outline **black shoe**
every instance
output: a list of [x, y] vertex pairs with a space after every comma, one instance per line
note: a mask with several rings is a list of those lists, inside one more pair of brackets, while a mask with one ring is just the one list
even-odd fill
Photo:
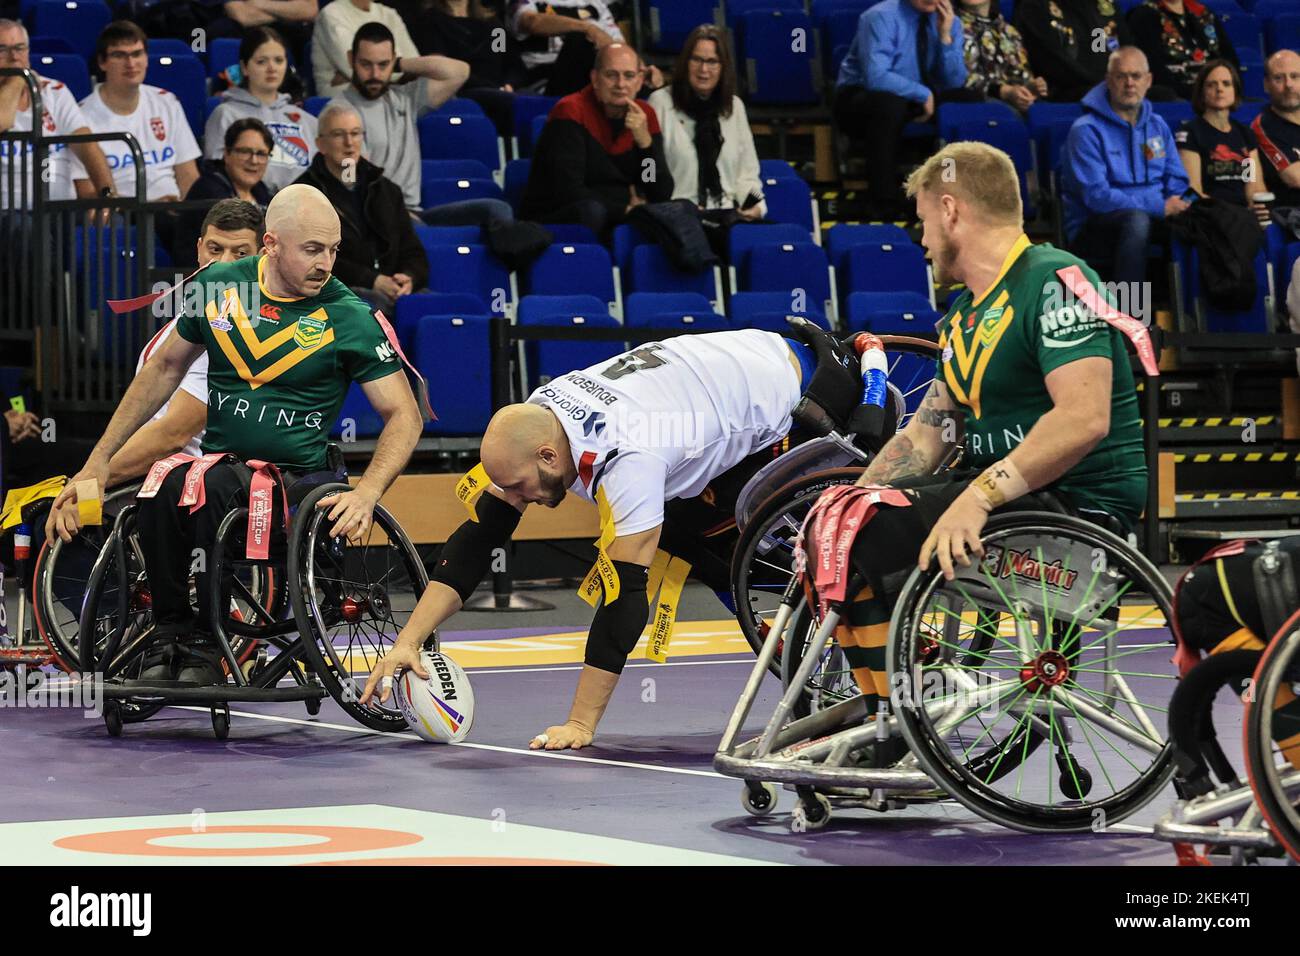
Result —
[[174, 635], [160, 635], [154, 637], [144, 654], [138, 679], [145, 682], [167, 682], [176, 680], [176, 640]]
[[177, 644], [177, 655], [180, 661], [178, 679], [183, 683], [205, 686], [225, 684], [226, 680], [222, 666], [223, 656], [215, 640], [209, 635], [199, 633]]

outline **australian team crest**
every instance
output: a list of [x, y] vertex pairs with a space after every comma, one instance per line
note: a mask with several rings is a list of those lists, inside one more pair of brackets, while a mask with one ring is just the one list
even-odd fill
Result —
[[312, 349], [318, 345], [324, 333], [326, 325], [323, 321], [307, 316], [299, 318], [293, 340], [300, 349]]
[[166, 128], [162, 118], [156, 116], [151, 118], [150, 123], [151, 129], [157, 140], [162, 141], [166, 140]]

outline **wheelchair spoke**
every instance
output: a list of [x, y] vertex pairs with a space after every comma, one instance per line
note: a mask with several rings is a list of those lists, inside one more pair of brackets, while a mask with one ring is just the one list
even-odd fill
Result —
[[[1072, 697], [1064, 693], [1064, 701], [1074, 715], [1080, 729], [1091, 746], [1091, 735], [1089, 731], [1089, 724], [1101, 741], [1107, 745], [1111, 750], [1127, 763], [1134, 772], [1140, 775], [1142, 771], [1133, 762], [1126, 753], [1117, 747], [1106, 734], [1106, 728], [1088, 719], [1079, 712]], [[1111, 779], [1099, 755], [1096, 755], [1098, 763], [1112, 788], [1117, 789]]]
[[[1069, 685], [1070, 689], [1080, 692], [1087, 696], [1107, 698], [1127, 704], [1131, 703], [1128, 698], [1085, 687], [1072, 680]], [[1144, 708], [1167, 714], [1170, 709], [1151, 704], [1143, 704]], [[1106, 707], [1111, 706], [1102, 701], [1095, 701], [1099, 706]], [[1117, 719], [1124, 719], [1116, 714]]]
[[[1020, 649], [1018, 645], [1007, 639], [996, 631], [980, 631], [991, 637], [1005, 645], [1016, 655], [1020, 655]], [[958, 583], [954, 582], [959, 592], [968, 603], [974, 607], [978, 607], [979, 603]], [[977, 624], [976, 626], [977, 630], [983, 626]]]

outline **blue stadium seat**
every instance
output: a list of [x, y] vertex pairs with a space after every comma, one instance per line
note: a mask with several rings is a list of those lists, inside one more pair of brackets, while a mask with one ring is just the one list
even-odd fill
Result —
[[[624, 351], [625, 343], [615, 341], [603, 342], [581, 341], [540, 341], [526, 343], [525, 353], [530, 388], [552, 378], [600, 363]], [[526, 327], [546, 326], [619, 328], [619, 323], [606, 311], [599, 297], [587, 295], [526, 295], [521, 300], [519, 310], [519, 325]]]
[[503, 190], [505, 197], [517, 214], [522, 200], [527, 183], [531, 164], [531, 159], [514, 159], [507, 162], [504, 173]]
[[350, 386], [336, 422], [330, 433], [332, 437], [340, 437], [343, 433], [345, 425], [351, 424], [351, 437], [355, 439], [372, 439], [378, 436], [383, 427], [383, 419], [370, 403], [358, 383], [353, 382]]
[[721, 23], [721, 0], [648, 0], [645, 10], [650, 49], [658, 52], [675, 53], [681, 49], [689, 33], [697, 26], [707, 23]]
[[203, 59], [202, 55], [181, 39], [150, 37], [147, 42], [147, 52], [150, 57], [159, 56], [194, 56], [199, 59]]
[[462, 116], [439, 113], [429, 113], [419, 119], [418, 125], [421, 159], [476, 159], [494, 173], [502, 167], [501, 152], [495, 127], [485, 116]]
[[482, 117], [486, 115], [482, 107], [477, 101], [467, 98], [452, 97], [431, 113], [436, 115], [451, 116], [471, 116]]
[[808, 239], [820, 240], [816, 234], [816, 220], [811, 189], [802, 179], [783, 177], [779, 178], [763, 177], [763, 190], [767, 208], [766, 219], [771, 222], [801, 225], [806, 231]]
[[1239, 10], [1226, 15], [1219, 13], [1224, 32], [1235, 50], [1239, 57], [1245, 49], [1262, 55], [1263, 50], [1261, 41], [1263, 32], [1261, 21], [1254, 15]]
[[923, 296], [933, 304], [933, 290], [924, 250], [914, 243], [877, 245], [858, 245], [849, 250], [845, 267], [840, 276], [840, 292], [846, 296], [854, 292], [890, 292], [913, 291]]
[[1264, 26], [1264, 36], [1266, 49], [1269, 54], [1285, 49], [1295, 50], [1300, 48], [1300, 11], [1293, 7], [1291, 12], [1279, 15], [1266, 22]]
[[491, 350], [489, 332], [489, 316], [485, 314], [424, 314], [418, 321], [412, 360], [428, 383], [430, 403], [438, 420], [425, 424], [425, 433], [443, 435], [477, 435], [484, 431], [493, 411]]
[[512, 127], [516, 157], [530, 156], [535, 143], [534, 122], [538, 116], [546, 117], [554, 106], [559, 101], [558, 97], [517, 94], [512, 101]]
[[510, 275], [503, 265], [484, 246], [468, 244], [425, 246], [430, 268], [430, 276], [428, 287], [431, 292], [470, 293], [479, 296], [487, 306], [491, 315], [507, 315], [512, 303]]
[[[833, 10], [824, 20], [818, 22], [822, 33], [823, 50], [833, 52], [838, 49], [850, 47], [856, 35], [862, 10], [855, 8]], [[838, 66], [833, 57], [827, 63], [829, 76], [833, 76]]]
[[805, 8], [802, 0], [727, 0], [725, 7], [726, 26], [734, 31], [740, 28], [740, 21], [748, 12], [770, 10], [801, 11]]
[[[1270, 272], [1266, 250], [1261, 249], [1256, 255], [1254, 264], [1257, 286], [1256, 297], [1250, 309], [1239, 312], [1230, 312], [1215, 308], [1207, 301], [1202, 305], [1206, 331], [1213, 333], [1243, 333], [1266, 334], [1272, 331], [1266, 306], [1266, 298], [1269, 293], [1268, 277]], [[1196, 251], [1193, 249], [1193, 267], [1198, 268]]]
[[811, 14], [815, 22], [821, 25], [832, 15], [837, 12], [846, 10], [855, 12], [859, 14], [882, 0], [812, 0], [811, 7]]
[[[819, 103], [821, 82], [818, 53], [818, 36], [808, 15], [798, 10], [766, 10], [743, 13], [738, 38], [741, 65], [747, 78], [748, 102], [757, 105], [794, 105]], [[802, 30], [803, 44], [797, 43], [791, 38], [798, 36]]]
[[1194, 113], [1189, 102], [1176, 100], [1164, 102], [1151, 102], [1152, 109], [1164, 119], [1172, 131], [1177, 129], [1181, 123], [1194, 117]]
[[1051, 152], [1055, 137], [1060, 136], [1059, 143], [1063, 145], [1064, 137], [1073, 121], [1083, 115], [1082, 105], [1075, 103], [1052, 103], [1040, 100], [1031, 105], [1026, 115], [1025, 120], [1035, 152], [1035, 163], [1040, 175], [1040, 186], [1048, 171], [1055, 168], [1055, 159]]
[[801, 179], [798, 173], [787, 161], [779, 159], [759, 159], [760, 178], [765, 178], [781, 179], [786, 178]]
[[1250, 11], [1262, 21], [1267, 21], [1279, 15], [1288, 15], [1296, 12], [1296, 6], [1294, 0], [1256, 0]]
[[713, 312], [714, 307], [706, 296], [689, 292], [633, 292], [627, 298], [625, 307], [626, 323], [629, 327], [664, 327], [675, 326], [721, 330], [730, 327], [726, 318]]
[[76, 54], [73, 47], [64, 37], [31, 36], [29, 40], [29, 52], [33, 57], [45, 54]]
[[318, 117], [330, 100], [330, 96], [314, 96], [304, 99], [304, 108], [314, 116]]
[[612, 263], [609, 252], [603, 246], [587, 244], [553, 244], [527, 268], [520, 277], [520, 290], [522, 295], [562, 296], [577, 295], [591, 295], [606, 304], [601, 310], [617, 316], [621, 313], [621, 301], [614, 285]]
[[414, 293], [399, 298], [394, 307], [393, 324], [400, 343], [409, 356], [414, 355], [416, 335], [421, 318], [427, 315], [440, 315], [447, 316], [458, 315], [475, 316], [488, 314], [486, 302], [477, 295], [470, 293]]
[[84, 60], [76, 54], [43, 54], [30, 56], [31, 68], [43, 77], [63, 83], [78, 102], [88, 96], [92, 90], [90, 75]]
[[1011, 107], [1005, 103], [996, 100], [982, 103], [943, 103], [937, 108], [936, 117], [939, 138], [946, 142], [957, 141], [956, 127], [960, 124], [979, 122], [1022, 122], [1018, 113]]
[[421, 179], [491, 179], [491, 172], [484, 164], [477, 160], [465, 159], [426, 159], [421, 161]]
[[1239, 12], [1243, 9], [1237, 4], [1236, 0], [1202, 0], [1203, 5], [1208, 8], [1221, 18], [1227, 13]]
[[241, 40], [236, 37], [223, 37], [209, 40], [208, 55], [209, 77], [215, 77], [224, 70], [238, 62], [238, 56]]
[[789, 298], [787, 308], [797, 307], [798, 303], [806, 301], [808, 307], [833, 317], [835, 308], [832, 298], [831, 276], [824, 250], [811, 243], [783, 243], [755, 247], [749, 255], [747, 266], [741, 273], [741, 288], [746, 291], [761, 291], [784, 292]]
[[623, 286], [626, 290], [636, 292], [694, 292], [705, 296], [712, 302], [715, 309], [722, 309], [722, 293], [717, 272], [713, 267], [694, 275], [682, 271], [676, 268], [662, 248], [656, 244], [642, 244], [633, 248], [630, 271], [622, 273]]
[[580, 245], [584, 244], [601, 245], [600, 241], [596, 234], [587, 226], [574, 223], [547, 223], [543, 228], [552, 235], [552, 243], [561, 244]]
[[848, 251], [854, 246], [863, 244], [908, 243], [913, 241], [905, 228], [892, 224], [851, 224], [839, 223], [826, 231], [824, 239], [831, 266], [838, 271], [844, 268]]
[[1268, 97], [1264, 86], [1265, 71], [1263, 67], [1251, 62], [1242, 62], [1239, 67], [1239, 73], [1241, 78], [1244, 96], [1250, 99], [1262, 100]]
[[204, 128], [208, 120], [217, 107], [221, 105], [224, 97], [220, 95], [207, 96], [204, 103], [203, 118]]
[[458, 245], [478, 245], [484, 243], [483, 228], [478, 225], [454, 226], [434, 226], [417, 223], [413, 226], [426, 250], [434, 246]]
[[987, 143], [1005, 152], [1011, 159], [1017, 170], [1024, 209], [1025, 219], [1034, 218], [1034, 201], [1029, 189], [1029, 175], [1033, 168], [1033, 158], [1031, 149], [1029, 131], [1026, 125], [1017, 118], [1013, 121], [988, 120], [958, 123], [953, 129], [958, 141], [971, 141]]
[[539, 114], [533, 116], [529, 123], [528, 148], [526, 152], [521, 146], [520, 155], [531, 155], [541, 137], [543, 129], [548, 121], [548, 114]]
[[1231, 113], [1231, 118], [1249, 126], [1262, 111], [1266, 104], [1258, 101], [1252, 102], [1247, 101], [1236, 110]]
[[653, 242], [651, 238], [631, 224], [624, 223], [615, 227], [612, 233], [612, 252], [614, 265], [620, 270], [622, 281], [626, 286], [632, 265], [632, 253], [637, 246]]
[[813, 303], [807, 303], [804, 311], [796, 313], [792, 309], [792, 300], [788, 292], [736, 292], [729, 299], [729, 314], [733, 328], [757, 328], [786, 335], [790, 330], [786, 318], [791, 315], [799, 315], [829, 330], [830, 324], [824, 312]]
[[739, 288], [738, 276], [747, 269], [749, 256], [752, 250], [760, 245], [786, 243], [800, 243], [808, 241], [807, 235], [800, 226], [785, 224], [738, 224], [728, 232], [728, 253], [730, 288], [734, 291]]
[[103, 3], [84, 0], [39, 0], [31, 10], [30, 34], [63, 37], [88, 63], [94, 59], [97, 36], [112, 19], [109, 7]]
[[504, 199], [504, 195], [498, 185], [490, 179], [421, 179], [421, 206], [426, 209], [461, 201], [480, 199]]
[[202, 62], [195, 56], [151, 56], [145, 78], [146, 83], [166, 90], [176, 96], [196, 137], [202, 136], [203, 128], [203, 111], [207, 93], [207, 76]]
[[935, 331], [935, 323], [941, 318], [941, 313], [934, 309], [927, 297], [915, 292], [854, 292], [848, 296], [846, 328], [851, 332], [866, 331], [878, 334], [930, 335]]

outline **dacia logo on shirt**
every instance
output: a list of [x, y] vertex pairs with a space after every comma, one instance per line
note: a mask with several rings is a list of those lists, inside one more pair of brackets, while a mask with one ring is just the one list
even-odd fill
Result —
[[311, 349], [318, 344], [325, 330], [325, 322], [307, 316], [299, 318], [294, 337], [294, 341], [300, 349]]
[[396, 353], [391, 343], [386, 341], [375, 345], [375, 351], [379, 361], [388, 362], [396, 360]]

